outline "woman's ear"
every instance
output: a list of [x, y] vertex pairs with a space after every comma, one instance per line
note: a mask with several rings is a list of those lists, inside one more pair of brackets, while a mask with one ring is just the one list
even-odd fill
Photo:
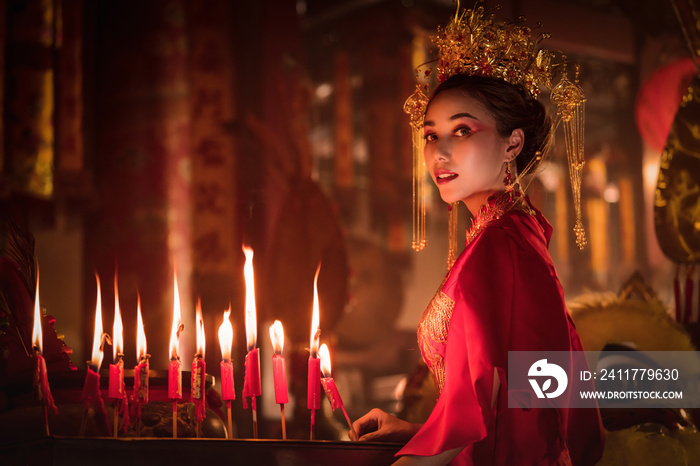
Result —
[[511, 134], [507, 139], [506, 156], [506, 160], [510, 161], [514, 160], [521, 151], [523, 147], [524, 143], [524, 131], [520, 128], [516, 128], [518, 129], [513, 130]]

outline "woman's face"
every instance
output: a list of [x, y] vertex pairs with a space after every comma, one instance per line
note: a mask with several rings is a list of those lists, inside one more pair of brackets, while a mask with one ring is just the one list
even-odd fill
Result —
[[505, 162], [513, 158], [514, 154], [508, 138], [503, 138], [498, 134], [495, 121], [485, 106], [464, 92], [456, 89], [451, 89], [438, 94], [431, 102], [425, 117], [424, 132], [426, 143], [424, 151], [425, 162], [443, 200], [448, 203], [463, 201], [472, 212], [487, 200], [489, 195], [504, 190]]

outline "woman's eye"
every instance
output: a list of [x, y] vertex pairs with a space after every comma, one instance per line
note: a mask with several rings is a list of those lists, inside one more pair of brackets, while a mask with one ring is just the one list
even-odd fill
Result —
[[471, 132], [471, 130], [469, 128], [465, 127], [460, 127], [455, 130], [455, 135], [458, 136], [468, 136]]
[[426, 142], [430, 142], [436, 140], [437, 138], [435, 134], [433, 133], [429, 133], [424, 135], [424, 140], [425, 138]]

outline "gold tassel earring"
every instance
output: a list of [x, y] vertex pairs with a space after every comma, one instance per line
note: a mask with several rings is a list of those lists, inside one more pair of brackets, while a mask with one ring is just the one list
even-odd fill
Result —
[[413, 166], [412, 207], [413, 211], [412, 236], [412, 248], [417, 252], [423, 250], [426, 245], [426, 213], [425, 186], [426, 170], [423, 152], [425, 145], [425, 140], [423, 134], [424, 109], [427, 105], [428, 99], [421, 90], [420, 86], [416, 86], [416, 90], [412, 96], [408, 99], [404, 105], [404, 111], [411, 116], [411, 121], [413, 157]]
[[458, 231], [458, 222], [459, 220], [458, 211], [459, 201], [448, 205], [448, 250], [447, 267], [449, 271], [455, 262], [457, 257], [458, 247], [457, 237]]
[[413, 219], [412, 248], [416, 251], [420, 251], [424, 249], [426, 244], [426, 235], [425, 186], [425, 163], [423, 155], [423, 150], [425, 142], [420, 129], [413, 128], [413, 207]]
[[576, 217], [573, 230], [576, 237], [576, 243], [579, 249], [583, 249], [587, 242], [582, 222], [581, 203], [581, 189], [584, 160], [584, 126], [585, 98], [582, 90], [578, 83], [578, 65], [574, 84], [568, 80], [566, 67], [564, 67], [562, 80], [553, 88], [551, 98], [558, 108], [558, 115], [564, 125], [565, 142]]
[[503, 180], [504, 185], [506, 193], [508, 193], [508, 199], [511, 204], [515, 198], [520, 196], [519, 176], [513, 177], [511, 170], [512, 165], [514, 165], [514, 160], [510, 160], [505, 162], [505, 176]]

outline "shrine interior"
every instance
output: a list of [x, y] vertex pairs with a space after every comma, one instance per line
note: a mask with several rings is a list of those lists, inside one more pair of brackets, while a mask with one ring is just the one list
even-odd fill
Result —
[[[320, 337], [331, 348], [334, 378], [352, 420], [376, 406], [396, 414], [407, 411], [407, 385], [423, 371], [415, 327], [445, 274], [448, 249], [448, 209], [429, 179], [427, 185], [427, 247], [419, 253], [412, 249], [412, 141], [403, 103], [415, 87], [415, 67], [432, 58], [428, 36], [454, 12], [457, 2], [448, 0], [203, 0], [0, 0], [0, 212], [4, 219], [24, 228], [33, 237], [42, 308], [55, 320], [51, 328], [70, 350], [70, 363], [83, 372], [93, 350], [96, 307], [101, 306], [104, 333], [112, 334], [116, 288], [124, 327], [123, 357], [127, 368], [137, 363], [137, 303], [142, 314], [152, 370], [167, 370], [174, 307], [180, 306], [184, 325], [178, 350], [186, 362], [196, 351], [195, 309], [200, 301], [205, 331], [207, 373], [219, 382], [221, 354], [217, 332], [228, 309], [234, 333], [232, 357], [237, 390], [242, 386], [246, 349], [244, 245], [253, 250], [258, 347], [261, 352], [260, 436], [270, 438], [280, 435], [269, 362], [273, 352], [267, 330], [276, 319], [283, 322], [290, 392], [289, 435], [306, 433], [305, 385], [316, 272]], [[549, 250], [571, 309], [625, 298], [661, 308], [670, 326], [700, 345], [700, 267], [700, 150], [697, 139], [700, 111], [681, 122], [678, 109], [698, 96], [687, 90], [698, 74], [699, 10], [692, 0], [502, 0], [481, 3], [501, 19], [524, 17], [523, 23], [550, 35], [541, 45], [558, 50], [580, 68], [567, 70], [586, 94], [585, 151], [581, 206], [588, 243], [582, 251], [575, 245], [573, 204], [563, 136], [559, 129], [543, 167], [528, 179], [527, 194], [554, 227]], [[326, 410], [322, 439], [347, 439], [347, 425], [342, 413]], [[251, 435], [250, 415], [236, 398], [233, 421], [241, 438]], [[603, 320], [581, 323], [581, 329], [598, 335], [625, 323]], [[471, 217], [463, 204], [459, 208], [458, 242], [462, 248]], [[639, 325], [639, 342], [657, 340], [657, 324]], [[106, 345], [103, 369], [113, 361], [112, 348]], [[63, 367], [47, 359], [49, 375]], [[540, 100], [556, 112], [545, 92]], [[12, 405], [5, 394], [0, 413]], [[0, 332], [12, 328], [5, 315]], [[680, 298], [688, 310], [677, 313]]]

